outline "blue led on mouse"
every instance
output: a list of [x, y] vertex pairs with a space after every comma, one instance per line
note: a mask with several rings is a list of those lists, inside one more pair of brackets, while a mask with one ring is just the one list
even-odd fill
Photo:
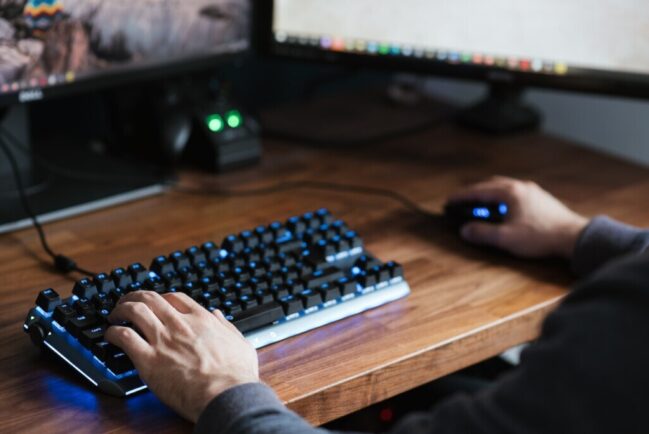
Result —
[[490, 223], [502, 223], [505, 219], [509, 212], [508, 204], [495, 202], [493, 203], [471, 201], [473, 202], [458, 202], [446, 204], [444, 212], [445, 216], [448, 221], [455, 226], [461, 226], [472, 221], [478, 221]]

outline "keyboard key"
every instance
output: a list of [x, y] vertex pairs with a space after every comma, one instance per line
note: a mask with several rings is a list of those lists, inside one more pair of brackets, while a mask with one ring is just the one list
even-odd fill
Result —
[[134, 263], [129, 266], [127, 270], [131, 277], [134, 282], [142, 282], [149, 277], [148, 272], [141, 263]]
[[286, 237], [288, 230], [281, 222], [275, 222], [271, 223], [268, 227], [270, 232], [272, 232], [274, 239]]
[[87, 278], [83, 278], [75, 283], [72, 293], [80, 298], [90, 298], [98, 292], [97, 288], [91, 280]]
[[265, 304], [273, 302], [274, 300], [273, 294], [269, 291], [265, 289], [258, 289], [260, 290], [256, 290], [254, 294], [257, 298], [259, 304]]
[[273, 245], [277, 250], [278, 253], [284, 253], [296, 251], [300, 250], [302, 246], [302, 241], [298, 239], [290, 239], [283, 241], [276, 241]]
[[248, 309], [245, 311], [234, 315], [233, 323], [242, 333], [272, 324], [274, 322], [284, 317], [284, 311], [279, 303], [274, 302], [266, 304]]
[[97, 324], [97, 317], [93, 316], [80, 315], [68, 321], [66, 328], [70, 334], [78, 339], [83, 330], [91, 328]]
[[377, 284], [378, 282], [377, 275], [370, 271], [364, 271], [356, 277], [357, 280], [363, 288], [365, 288], [373, 286]]
[[255, 232], [249, 231], [244, 231], [239, 234], [240, 239], [244, 242], [245, 247], [251, 249], [257, 246], [260, 242], [259, 238], [256, 234]]
[[203, 291], [202, 287], [195, 283], [191, 282], [186, 282], [180, 289], [180, 291], [186, 294], [190, 297], [196, 300], [200, 298], [204, 291]]
[[323, 301], [326, 302], [336, 299], [341, 296], [340, 290], [338, 286], [326, 283], [321, 286], [318, 290]]
[[345, 277], [338, 279], [337, 284], [341, 295], [345, 295], [353, 293], [356, 291], [357, 286], [356, 282], [346, 277]]
[[256, 307], [258, 304], [257, 300], [252, 294], [248, 295], [244, 295], [240, 296], [239, 301], [243, 309], [246, 310]]
[[391, 275], [392, 278], [400, 277], [403, 277], [404, 273], [403, 271], [403, 267], [399, 264], [393, 261], [390, 261], [385, 264], [388, 270], [389, 268]]
[[84, 297], [85, 298], [79, 298], [73, 305], [78, 314], [79, 315], [83, 315], [87, 316], [90, 315], [94, 315], [95, 311], [95, 307], [93, 305], [90, 300]]
[[133, 282], [132, 276], [123, 268], [116, 268], [111, 272], [111, 276], [116, 287], [124, 288], [128, 285]]
[[128, 285], [125, 289], [125, 293], [136, 292], [134, 291], [144, 290], [143, 285], [141, 282], [137, 281]]
[[204, 251], [199, 248], [200, 247], [194, 246], [190, 246], [185, 252], [186, 256], [190, 259], [191, 265], [195, 266], [201, 262], [207, 262], [208, 258]]
[[174, 264], [165, 256], [157, 256], [152, 262], [150, 266], [151, 271], [155, 272], [159, 277], [169, 272], [176, 271]]
[[272, 242], [275, 238], [273, 234], [269, 229], [264, 226], [257, 226], [259, 227], [255, 228], [255, 233], [259, 239], [261, 243], [267, 244], [268, 243]]
[[166, 292], [166, 288], [164, 283], [162, 279], [158, 276], [152, 276], [145, 280], [142, 286], [142, 289], [162, 293]]
[[289, 294], [279, 299], [279, 302], [283, 309], [286, 316], [299, 312], [303, 309], [303, 305], [301, 300], [297, 298], [293, 295]]
[[50, 288], [42, 291], [38, 294], [36, 301], [36, 305], [42, 308], [46, 312], [52, 312], [57, 306], [61, 304], [61, 300], [59, 294], [55, 291]]
[[175, 270], [180, 270], [186, 267], [190, 267], [192, 265], [190, 259], [183, 252], [179, 251], [175, 251], [170, 254], [169, 258], [170, 262], [174, 265]]
[[214, 242], [210, 241], [203, 244], [202, 244], [201, 248], [204, 253], [209, 261], [219, 258], [219, 254], [220, 248]]
[[361, 255], [356, 261], [354, 265], [362, 269], [362, 270], [366, 270], [376, 265], [380, 265], [380, 261], [377, 260], [373, 257], [369, 255]]
[[210, 292], [210, 293], [215, 291], [219, 288], [219, 284], [214, 278], [210, 277], [203, 277], [199, 282], [203, 291]]
[[104, 309], [112, 310], [114, 303], [109, 294], [103, 293], [98, 293], [93, 296], [92, 302], [94, 306], [97, 311]]
[[116, 287], [113, 280], [107, 273], [101, 273], [94, 276], [93, 282], [96, 287], [98, 292], [108, 292]]
[[306, 289], [298, 294], [298, 296], [302, 301], [305, 308], [309, 308], [317, 305], [321, 303], [322, 299], [319, 293], [312, 289]]
[[118, 353], [123, 352], [120, 348], [116, 346], [105, 341], [99, 341], [92, 346], [91, 351], [97, 358], [103, 362], [108, 357]]
[[124, 352], [120, 352], [115, 354], [109, 355], [106, 356], [105, 363], [108, 369], [110, 369], [114, 374], [119, 375], [134, 369], [134, 366], [131, 361], [128, 357]]
[[307, 227], [304, 221], [299, 217], [295, 216], [288, 219], [287, 222], [286, 226], [290, 232], [295, 233], [293, 234], [299, 235], [307, 229]]
[[344, 273], [339, 269], [335, 267], [330, 267], [323, 270], [317, 270], [310, 276], [304, 279], [305, 283], [308, 288], [316, 288], [321, 286], [322, 284], [332, 282], [342, 277], [344, 277]]
[[225, 300], [222, 304], [222, 308], [224, 309], [225, 313], [231, 315], [235, 315], [243, 311], [242, 307], [238, 301], [232, 300]]
[[59, 305], [54, 309], [53, 318], [56, 321], [61, 325], [65, 327], [68, 321], [77, 316], [77, 312], [71, 304], [67, 303], [64, 303]]
[[82, 331], [79, 336], [79, 340], [82, 345], [90, 350], [96, 343], [103, 341], [103, 339], [106, 327], [103, 325], [99, 326], [96, 326]]
[[242, 251], [245, 247], [244, 241], [235, 235], [228, 235], [223, 241], [221, 247], [226, 250], [230, 252], [238, 253]]

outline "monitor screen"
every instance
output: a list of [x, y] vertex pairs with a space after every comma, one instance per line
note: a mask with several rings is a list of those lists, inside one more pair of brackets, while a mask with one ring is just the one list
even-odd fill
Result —
[[275, 47], [302, 46], [321, 51], [387, 58], [413, 58], [447, 64], [499, 68], [532, 75], [568, 76], [572, 74], [617, 74], [649, 77], [649, 4], [644, 0], [532, 0], [528, 1], [512, 0], [477, 1], [473, 0], [411, 0], [385, 1], [367, 0], [274, 0], [272, 31]]
[[202, 60], [208, 60], [220, 55], [240, 52], [247, 49], [250, 41], [251, 0], [0, 0], [0, 96], [23, 95], [24, 99], [41, 99], [44, 89], [69, 88], [71, 83], [79, 83], [136, 72], [151, 71], [159, 72]]

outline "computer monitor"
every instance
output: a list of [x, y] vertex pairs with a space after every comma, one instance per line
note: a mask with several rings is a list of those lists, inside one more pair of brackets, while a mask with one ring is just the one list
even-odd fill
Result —
[[[261, 19], [264, 29], [261, 40], [265, 51], [277, 56], [360, 65], [387, 67], [410, 71], [418, 71], [459, 78], [486, 80], [494, 84], [493, 96], [498, 104], [484, 105], [472, 115], [493, 116], [495, 111], [515, 101], [510, 90], [524, 86], [535, 86], [649, 98], [649, 7], [641, 0], [603, 0], [592, 2], [577, 0], [552, 0], [534, 1], [496, 0], [483, 2], [468, 0], [405, 0], [377, 2], [373, 0], [274, 0], [265, 2]], [[533, 122], [533, 113], [519, 113], [523, 122]]]
[[[161, 191], [159, 175], [146, 176], [144, 170], [124, 181], [94, 183], [67, 170], [57, 170], [56, 163], [28, 152], [30, 127], [25, 114], [31, 102], [79, 92], [89, 92], [130, 82], [148, 83], [157, 78], [213, 68], [220, 62], [246, 52], [250, 45], [252, 7], [251, 0], [3, 0], [0, 4], [0, 104], [3, 128], [0, 133], [4, 142], [10, 145], [26, 180], [37, 178], [28, 188], [35, 211], [45, 221]], [[0, 155], [0, 233], [29, 225], [18, 200], [12, 178], [12, 170], [4, 153]], [[108, 180], [117, 173], [133, 173], [124, 168], [107, 168], [105, 159], [98, 157], [93, 161], [84, 161], [72, 152], [65, 155], [67, 168], [75, 167]], [[33, 176], [36, 171], [43, 173], [43, 165], [48, 175]]]

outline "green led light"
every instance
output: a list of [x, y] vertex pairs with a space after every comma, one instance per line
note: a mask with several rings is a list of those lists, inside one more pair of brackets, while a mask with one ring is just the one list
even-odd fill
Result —
[[221, 132], [224, 129], [225, 125], [222, 117], [218, 114], [212, 114], [206, 118], [206, 123], [208, 127], [209, 130], [215, 133]]
[[386, 44], [381, 44], [378, 50], [381, 55], [385, 55], [389, 54], [390, 50], [390, 46]]
[[235, 129], [233, 128], [237, 128], [241, 126], [243, 122], [243, 120], [242, 116], [240, 112], [235, 110], [231, 110], [233, 111], [228, 112], [226, 116], [226, 120], [229, 127]]

